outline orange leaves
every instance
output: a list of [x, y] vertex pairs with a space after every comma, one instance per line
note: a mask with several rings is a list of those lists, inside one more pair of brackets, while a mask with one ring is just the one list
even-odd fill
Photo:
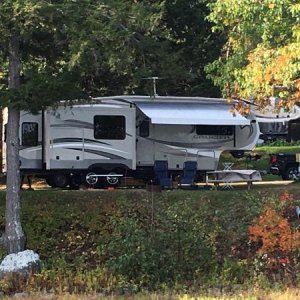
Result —
[[247, 57], [248, 63], [240, 73], [240, 78], [244, 83], [240, 85], [240, 89], [236, 92], [243, 97], [251, 97], [256, 98], [256, 103], [260, 106], [260, 99], [273, 96], [281, 98], [283, 100], [279, 106], [286, 108], [292, 108], [296, 102], [300, 100], [300, 84], [299, 73], [300, 69], [299, 58], [299, 54], [296, 50], [300, 47], [293, 43], [277, 48], [270, 48], [264, 45], [258, 45], [256, 49], [249, 53]]
[[294, 195], [290, 194], [286, 189], [280, 196], [279, 198], [280, 202], [292, 201], [293, 200], [293, 196]]
[[248, 63], [242, 71], [240, 77], [244, 82], [239, 92], [244, 97], [251, 95], [257, 98], [261, 97], [266, 98], [272, 96], [277, 96], [277, 87], [281, 87], [280, 92], [284, 89], [287, 99], [294, 94], [292, 93], [299, 91], [300, 85], [298, 77], [297, 79], [299, 68], [299, 59], [297, 51], [295, 51], [296, 45], [292, 44], [278, 48], [270, 48], [260, 44], [256, 49], [249, 53], [247, 57]]
[[215, 24], [213, 28], [227, 33], [228, 38], [220, 58], [211, 64], [207, 69], [216, 84], [220, 86], [226, 96], [230, 96], [234, 93], [243, 98], [254, 99], [260, 105], [261, 98], [280, 97], [292, 104], [300, 100], [300, 88], [296, 81], [300, 78], [300, 31], [299, 18], [300, 6], [299, 1], [267, 0], [247, 0], [243, 1], [225, 0], [216, 0], [210, 6], [211, 12], [208, 18]]
[[275, 3], [270, 3], [269, 5], [269, 9], [274, 9], [275, 5]]
[[[240, 95], [245, 98], [254, 97], [257, 99], [262, 98], [268, 98], [273, 95], [273, 90], [272, 86], [275, 81], [273, 69], [268, 67], [271, 63], [274, 53], [274, 49], [268, 49], [260, 44], [254, 51], [250, 52], [247, 58], [248, 59], [248, 63], [242, 71], [240, 77], [243, 83], [239, 92]], [[257, 102], [259, 105], [259, 99]]]
[[230, 112], [235, 116], [236, 115], [236, 111], [237, 111], [243, 115], [246, 115], [250, 113], [250, 107], [246, 105], [240, 103], [236, 103], [235, 105], [230, 108]]
[[[300, 247], [300, 232], [293, 232], [293, 231], [287, 219], [283, 217], [273, 208], [269, 206], [266, 206], [263, 214], [256, 220], [254, 224], [249, 227], [250, 240], [254, 242], [260, 242], [261, 246], [258, 250], [258, 254], [269, 254], [271, 255], [276, 252], [278, 255], [278, 252], [285, 256], [288, 255]], [[292, 200], [292, 196], [285, 192], [280, 196], [280, 202]]]
[[273, 73], [275, 77], [279, 84], [283, 85], [283, 80], [285, 80], [285, 76], [291, 72], [294, 58], [294, 53], [287, 47], [282, 49], [281, 50], [281, 51], [277, 53], [275, 51], [275, 56], [273, 61], [270, 65], [269, 67], [269, 71]]
[[294, 85], [299, 91], [300, 89], [300, 79], [299, 78], [294, 81]]

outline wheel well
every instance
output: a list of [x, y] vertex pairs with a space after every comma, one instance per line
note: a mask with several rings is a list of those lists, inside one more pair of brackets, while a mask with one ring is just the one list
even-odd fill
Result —
[[91, 170], [96, 170], [94, 169], [100, 170], [107, 171], [107, 172], [119, 170], [123, 170], [123, 172], [127, 170], [129, 170], [128, 166], [123, 164], [94, 164], [90, 166], [89, 165], [88, 171]]
[[284, 171], [285, 173], [288, 169], [293, 168], [298, 168], [299, 167], [299, 163], [287, 163], [284, 169]]

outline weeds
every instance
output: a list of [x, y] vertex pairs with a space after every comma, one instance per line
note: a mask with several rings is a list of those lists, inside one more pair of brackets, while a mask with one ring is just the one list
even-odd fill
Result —
[[[242, 191], [225, 192], [213, 191], [174, 191], [152, 194], [142, 191], [85, 192], [42, 191], [22, 193], [22, 221], [28, 240], [28, 248], [33, 249], [39, 253], [43, 262], [42, 272], [33, 275], [26, 281], [9, 278], [0, 281], [0, 290], [7, 294], [25, 290], [34, 293], [52, 292], [56, 294], [71, 293], [134, 294], [145, 291], [177, 292], [188, 291], [198, 291], [206, 287], [220, 285], [224, 287], [228, 286], [254, 283], [267, 286], [269, 282], [284, 282], [290, 275], [290, 284], [298, 282], [297, 273], [300, 269], [298, 253], [299, 242], [298, 223], [295, 214], [297, 187], [294, 193], [277, 190], [264, 190], [250, 193]], [[0, 193], [0, 216], [4, 211], [4, 193]], [[0, 220], [0, 227], [4, 227], [4, 219]]]

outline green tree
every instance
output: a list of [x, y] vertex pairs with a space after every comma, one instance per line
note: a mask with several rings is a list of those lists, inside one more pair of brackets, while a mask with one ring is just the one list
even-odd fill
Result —
[[234, 0], [218, 0], [210, 5], [211, 11], [209, 18], [214, 24], [213, 30], [227, 33], [227, 41], [224, 46], [222, 55], [206, 68], [216, 85], [220, 86], [226, 96], [235, 96], [256, 99], [257, 103], [265, 106], [270, 96], [276, 96], [282, 99], [281, 106], [292, 106], [299, 98], [300, 44], [300, 28], [299, 24], [300, 10], [299, 1], [291, 0], [267, 0], [263, 1], [253, 0], [238, 1]]
[[1, 40], [0, 55], [1, 69], [0, 73], [1, 87], [1, 106], [8, 106], [7, 138], [6, 142], [7, 152], [7, 182], [6, 205], [6, 222], [5, 233], [2, 237], [2, 241], [9, 253], [17, 252], [23, 250], [25, 245], [25, 237], [20, 220], [20, 179], [19, 156], [19, 121], [21, 109], [36, 110], [57, 100], [68, 97], [71, 90], [73, 97], [76, 90], [76, 80], [72, 80], [72, 74], [64, 64], [60, 50], [65, 49], [62, 36], [64, 27], [64, 15], [61, 10], [50, 2], [42, 1], [16, 1], [4, 0], [0, 5], [0, 26]]
[[[125, 93], [130, 94], [152, 93], [152, 86], [142, 78], [152, 76], [158, 76], [168, 79], [175, 79], [184, 72], [184, 67], [177, 54], [173, 50], [168, 38], [169, 30], [165, 24], [166, 9], [164, 0], [154, 1], [138, 1], [116, 0], [114, 1], [100, 1], [96, 2], [78, 1], [77, 8], [81, 13], [75, 14], [78, 18], [74, 17], [69, 21], [75, 25], [70, 27], [68, 32], [70, 43], [70, 67], [80, 74], [84, 85], [91, 95], [113, 95]], [[161, 92], [166, 94], [166, 89], [162, 88]], [[77, 24], [81, 24], [79, 31]]]
[[[190, 1], [176, 0], [142, 1], [116, 0], [112, 1], [103, 1], [87, 4], [88, 1], [78, 1], [77, 5], [78, 13], [70, 20], [74, 25], [80, 23], [80, 30], [75, 26], [70, 27], [69, 35], [71, 56], [70, 66], [80, 74], [85, 88], [93, 95], [113, 95], [125, 93], [132, 94], [152, 94], [152, 83], [142, 79], [146, 77], [157, 76], [163, 78], [158, 84], [158, 93], [162, 95], [168, 94], [183, 95], [198, 95], [215, 96], [219, 95], [219, 89], [215, 88], [212, 82], [205, 78], [204, 66], [218, 57], [223, 41], [221, 34], [211, 34], [211, 25], [206, 19], [209, 10], [207, 6], [208, 0], [194, 0]], [[84, 14], [87, 18], [82, 17]]]
[[[93, 96], [105, 95], [151, 93], [153, 87], [142, 77], [157, 76], [165, 78], [159, 89], [160, 94], [180, 93], [179, 89], [192, 96], [204, 90], [211, 95], [216, 92], [207, 81], [204, 85], [203, 67], [207, 60], [212, 60], [218, 51], [213, 49], [214, 38], [219, 39], [217, 34], [213, 39], [210, 34], [210, 25], [204, 20], [207, 10], [206, 4], [211, 1], [200, 0], [186, 1], [164, 0], [155, 1], [137, 0], [133, 1], [123, 0], [53, 0], [41, 1], [3, 0], [0, 5], [0, 89], [1, 107], [7, 106], [9, 110], [9, 117], [7, 129], [7, 149], [10, 154], [7, 160], [7, 201], [5, 233], [2, 240], [10, 253], [23, 250], [25, 238], [20, 221], [20, 176], [18, 148], [19, 110], [37, 111], [62, 99], [72, 99]], [[192, 21], [187, 17], [193, 15]]]
[[223, 33], [212, 33], [212, 24], [206, 19], [209, 12], [208, 4], [212, 2], [208, 0], [192, 0], [188, 1], [182, 0], [170, 0], [166, 2], [166, 25], [170, 32], [170, 39], [173, 52], [178, 54], [184, 66], [184, 72], [177, 80], [176, 84], [172, 85], [171, 93], [178, 95], [204, 96], [215, 97], [220, 96], [220, 89], [214, 86], [212, 81], [206, 78], [206, 74], [204, 69], [205, 65], [217, 59], [225, 41]]

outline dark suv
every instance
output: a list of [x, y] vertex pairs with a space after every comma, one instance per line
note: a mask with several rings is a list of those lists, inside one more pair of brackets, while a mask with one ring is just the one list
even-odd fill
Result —
[[284, 180], [296, 180], [300, 179], [300, 163], [299, 157], [300, 159], [300, 153], [292, 154], [279, 153], [275, 154], [271, 154], [270, 157], [270, 173], [276, 175], [281, 175]]

